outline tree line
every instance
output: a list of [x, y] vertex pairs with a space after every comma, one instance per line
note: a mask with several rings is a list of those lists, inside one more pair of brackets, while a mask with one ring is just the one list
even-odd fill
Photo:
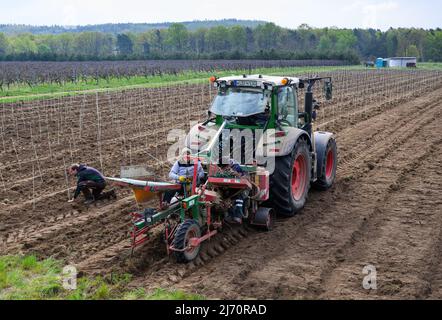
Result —
[[[127, 33], [136, 33], [159, 29], [167, 29], [174, 23], [168, 22], [161, 22], [159, 23], [114, 23], [87, 25], [71, 26], [54, 25], [48, 26], [38, 26], [18, 24], [0, 24], [0, 33], [11, 34], [31, 33], [32, 34], [57, 34], [68, 33], [91, 32], [99, 32], [116, 34]], [[239, 25], [241, 26], [254, 28], [261, 24], [265, 24], [265, 21], [257, 20], [223, 19], [221, 20], [198, 20], [179, 22], [182, 24], [190, 31], [194, 31], [201, 28], [210, 28], [223, 25], [227, 27]]]
[[406, 56], [416, 56], [421, 61], [442, 61], [442, 29], [427, 30], [412, 28], [391, 29], [384, 31], [369, 29], [313, 28], [307, 25], [302, 25], [296, 29], [286, 29], [271, 23], [261, 24], [254, 28], [243, 26], [219, 26], [208, 28], [200, 28], [194, 31], [187, 29], [185, 25], [174, 22], [169, 28], [150, 30], [145, 32], [116, 34], [97, 32], [66, 33], [55, 35], [36, 35], [27, 33], [15, 35], [6, 35], [0, 32], [0, 60], [32, 60], [55, 61], [159, 59], [337, 59], [358, 63], [363, 59], [373, 59], [377, 57]]

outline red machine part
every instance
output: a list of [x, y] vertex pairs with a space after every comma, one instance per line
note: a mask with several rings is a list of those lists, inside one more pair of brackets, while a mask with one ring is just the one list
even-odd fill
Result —
[[270, 191], [270, 185], [269, 187], [270, 181], [270, 175], [268, 171], [266, 170], [258, 170], [256, 174], [255, 182], [259, 189], [258, 192], [257, 196], [255, 199], [259, 201], [266, 201], [269, 199]]
[[248, 179], [244, 178], [237, 178], [239, 179], [231, 178], [218, 178], [212, 177], [208, 179], [208, 182], [213, 185], [227, 187], [235, 189], [251, 189], [252, 185]]

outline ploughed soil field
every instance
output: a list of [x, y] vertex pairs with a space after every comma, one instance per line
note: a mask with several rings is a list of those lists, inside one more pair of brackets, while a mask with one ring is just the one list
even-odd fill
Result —
[[[75, 182], [65, 176], [64, 168], [72, 162], [83, 162], [102, 169], [107, 176], [118, 175], [121, 165], [147, 164], [158, 180], [165, 180], [170, 164], [166, 161], [167, 148], [175, 142], [169, 137], [171, 129], [182, 136], [193, 122], [203, 119], [215, 92], [207, 85], [188, 85], [97, 94], [1, 105], [0, 178], [0, 254], [17, 253], [34, 253], [42, 257], [55, 257], [75, 265], [85, 274], [133, 273], [135, 279], [129, 286], [176, 288], [213, 298], [228, 299], [256, 298], [269, 299], [413, 299], [442, 298], [442, 91], [442, 73], [434, 71], [342, 71], [327, 73], [334, 78], [334, 100], [323, 103], [316, 125], [317, 129], [335, 132], [339, 150], [338, 176], [335, 186], [327, 192], [311, 191], [305, 209], [294, 218], [277, 220], [274, 230], [266, 233], [244, 227], [232, 228], [204, 245], [200, 257], [190, 264], [181, 265], [168, 258], [158, 232], [131, 257], [129, 240], [130, 212], [137, 208], [132, 193], [118, 189], [118, 199], [86, 207], [81, 203], [67, 204]], [[375, 266], [377, 275], [377, 290], [364, 290], [364, 266]]]

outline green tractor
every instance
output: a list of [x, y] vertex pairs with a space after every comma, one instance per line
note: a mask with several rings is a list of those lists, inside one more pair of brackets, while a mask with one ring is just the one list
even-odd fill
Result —
[[[324, 94], [327, 100], [332, 100], [332, 82], [330, 77], [305, 79], [256, 75], [219, 78], [213, 77], [209, 80], [219, 89], [209, 112], [209, 119], [205, 122], [194, 127], [187, 138], [187, 146], [197, 153], [207, 148], [207, 140], [204, 134], [205, 129], [213, 132], [219, 131], [239, 130], [271, 132], [275, 139], [271, 142], [271, 146], [264, 146], [269, 156], [274, 158], [274, 165], [271, 171], [270, 182], [270, 199], [266, 204], [272, 206], [278, 214], [289, 217], [294, 215], [304, 207], [310, 186], [323, 190], [329, 189], [335, 180], [337, 165], [337, 145], [332, 133], [326, 132], [313, 132], [313, 122], [316, 118], [316, 111], [320, 106], [313, 97], [313, 86], [319, 82], [323, 82]], [[253, 152], [242, 146], [242, 151], [254, 155], [248, 159], [254, 161], [261, 156], [256, 148], [259, 143], [255, 139]], [[299, 89], [305, 89], [305, 102], [304, 111], [300, 112], [298, 106], [298, 95]], [[209, 150], [214, 147], [209, 145]]]
[[[313, 122], [319, 105], [313, 98], [313, 85], [322, 81], [326, 99], [332, 99], [332, 78], [316, 78], [304, 79], [255, 75], [222, 78], [211, 77], [211, 81], [218, 89], [207, 120], [193, 127], [185, 139], [185, 143], [190, 159], [187, 168], [193, 168], [193, 173], [183, 180], [171, 182], [155, 182], [122, 178], [106, 178], [113, 184], [132, 188], [137, 202], [149, 206], [143, 210], [132, 213], [132, 249], [148, 241], [152, 228], [163, 226], [163, 238], [168, 254], [174, 254], [178, 262], [189, 262], [197, 257], [203, 242], [212, 238], [233, 221], [227, 219], [232, 213], [236, 215], [234, 223], [243, 223], [268, 230], [273, 228], [276, 213], [290, 218], [303, 208], [311, 185], [322, 190], [328, 190], [335, 181], [337, 165], [337, 145], [332, 133], [313, 131]], [[298, 90], [305, 88], [305, 108], [301, 113], [298, 108]], [[165, 208], [163, 202], [165, 192], [175, 192], [175, 201]], [[199, 181], [196, 172], [201, 164], [204, 169], [204, 181]], [[157, 196], [160, 204], [152, 208], [152, 200]]]

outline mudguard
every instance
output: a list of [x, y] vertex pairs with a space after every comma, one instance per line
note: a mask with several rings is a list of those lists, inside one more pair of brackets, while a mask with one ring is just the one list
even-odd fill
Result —
[[316, 172], [319, 177], [320, 173], [324, 170], [324, 165], [325, 161], [324, 161], [326, 149], [329, 142], [333, 137], [333, 133], [327, 132], [314, 132], [314, 139], [316, 152], [317, 160], [317, 170]]
[[310, 146], [312, 145], [311, 140], [307, 132], [301, 129], [297, 128], [287, 128], [287, 134], [282, 140], [281, 146], [279, 152], [275, 156], [280, 157], [288, 155], [292, 152], [295, 145], [298, 140], [301, 136], [304, 136]]

